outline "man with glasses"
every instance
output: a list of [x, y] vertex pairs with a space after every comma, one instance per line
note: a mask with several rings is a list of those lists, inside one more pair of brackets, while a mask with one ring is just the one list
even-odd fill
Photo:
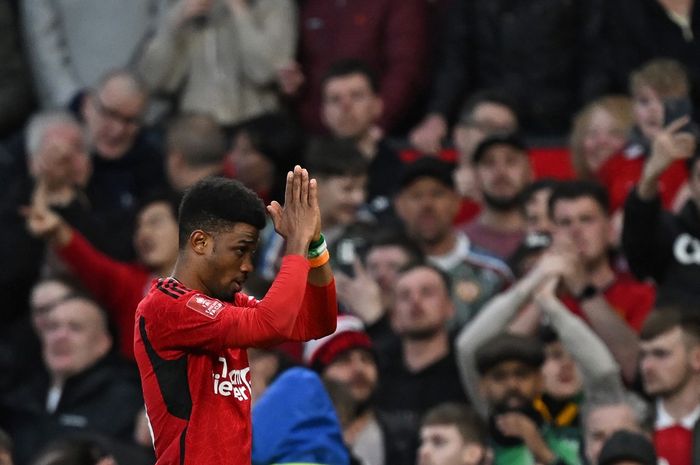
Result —
[[92, 206], [108, 232], [124, 239], [118, 242], [124, 246], [109, 252], [117, 258], [124, 259], [134, 258], [130, 240], [133, 219], [139, 203], [152, 192], [165, 186], [163, 159], [161, 152], [147, 136], [142, 124], [148, 101], [148, 94], [145, 86], [137, 76], [127, 70], [116, 70], [105, 75], [95, 88], [83, 97], [80, 111], [86, 127], [93, 161], [93, 172], [87, 188], [87, 194]]

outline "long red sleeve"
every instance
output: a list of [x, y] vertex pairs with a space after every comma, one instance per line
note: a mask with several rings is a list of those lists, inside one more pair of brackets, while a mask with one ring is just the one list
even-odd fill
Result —
[[119, 347], [123, 355], [133, 360], [133, 334], [134, 316], [137, 305], [146, 293], [151, 279], [150, 271], [139, 265], [120, 262], [107, 256], [93, 247], [84, 236], [74, 230], [70, 242], [64, 247], [56, 249], [57, 254], [78, 278], [88, 291], [92, 293], [99, 303], [106, 307], [119, 332]]

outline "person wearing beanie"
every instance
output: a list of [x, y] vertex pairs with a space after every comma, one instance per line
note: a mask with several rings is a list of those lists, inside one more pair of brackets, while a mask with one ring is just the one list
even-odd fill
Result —
[[390, 465], [394, 463], [404, 463], [400, 454], [400, 438], [391, 436], [381, 415], [375, 410], [374, 399], [378, 384], [378, 369], [370, 338], [365, 331], [362, 321], [357, 317], [349, 315], [340, 315], [338, 319], [336, 332], [323, 338], [305, 343], [303, 355], [304, 363], [318, 373], [325, 382], [337, 383], [346, 389], [353, 404], [353, 410], [350, 421], [342, 425], [344, 438], [354, 456], [364, 462], [374, 465]]

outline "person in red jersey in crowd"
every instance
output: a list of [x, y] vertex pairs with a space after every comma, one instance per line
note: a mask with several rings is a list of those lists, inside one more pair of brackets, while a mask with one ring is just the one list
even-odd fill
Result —
[[694, 437], [700, 415], [700, 319], [695, 311], [695, 306], [688, 308], [679, 305], [661, 307], [657, 306], [645, 323], [640, 334], [640, 374], [645, 393], [655, 403], [655, 413], [653, 433], [653, 440], [660, 464], [673, 465], [688, 465], [700, 463]]
[[286, 252], [279, 272], [270, 289], [261, 301], [240, 292], [248, 275], [253, 272], [253, 255], [258, 244], [259, 232], [265, 225], [265, 208], [257, 195], [237, 181], [220, 178], [208, 178], [192, 186], [181, 201], [179, 217], [179, 254], [172, 277], [157, 280], [136, 310], [134, 350], [141, 377], [147, 414], [153, 434], [157, 465], [174, 464], [251, 464], [251, 383], [246, 348], [271, 346], [286, 341], [304, 341], [329, 335], [335, 330], [337, 315], [335, 287], [327, 249], [321, 230], [317, 185], [305, 169], [297, 166], [287, 175], [284, 207], [274, 200], [267, 208], [277, 232], [286, 239]]

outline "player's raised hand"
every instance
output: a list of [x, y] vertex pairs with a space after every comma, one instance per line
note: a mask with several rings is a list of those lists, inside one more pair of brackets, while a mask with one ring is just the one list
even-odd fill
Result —
[[318, 204], [318, 195], [316, 179], [309, 179], [308, 171], [298, 165], [287, 174], [284, 205], [282, 206], [274, 200], [267, 208], [272, 218], [276, 231], [287, 240], [287, 253], [292, 253], [305, 255], [310, 242], [320, 236], [321, 226], [320, 212]]

